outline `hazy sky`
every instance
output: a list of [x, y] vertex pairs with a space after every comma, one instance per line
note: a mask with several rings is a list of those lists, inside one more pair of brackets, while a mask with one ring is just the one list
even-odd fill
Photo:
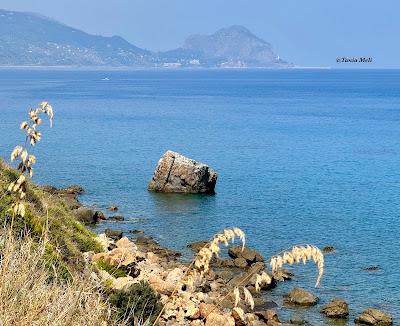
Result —
[[244, 25], [258, 36], [272, 43], [276, 52], [285, 60], [299, 64], [313, 66], [319, 65], [339, 67], [336, 63], [336, 57], [372, 57], [374, 67], [400, 67], [400, 0], [335, 0], [193, 0], [20, 0], [0, 0], [0, 8], [12, 10], [37, 12], [91, 33], [105, 35], [119, 35], [138, 46], [153, 50], [163, 50], [179, 47], [188, 34], [199, 33], [211, 33], [220, 28], [235, 24]]

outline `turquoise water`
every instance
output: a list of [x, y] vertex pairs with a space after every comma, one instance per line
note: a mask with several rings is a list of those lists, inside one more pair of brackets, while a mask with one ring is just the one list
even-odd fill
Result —
[[[43, 141], [35, 150], [38, 157], [36, 180], [58, 186], [79, 183], [88, 191], [81, 199], [102, 209], [116, 203], [127, 221], [113, 225], [126, 231], [136, 228], [142, 228], [164, 245], [185, 251], [187, 242], [203, 239], [228, 226], [239, 226], [247, 233], [248, 243], [267, 256], [298, 243], [312, 243], [322, 247], [329, 245], [337, 247], [337, 253], [326, 257], [326, 274], [320, 289], [313, 289], [316, 272], [313, 266], [295, 268], [296, 280], [279, 287], [269, 297], [280, 302], [280, 295], [295, 285], [311, 289], [319, 295], [323, 303], [334, 297], [346, 298], [351, 306], [351, 319], [365, 307], [377, 307], [390, 312], [400, 320], [400, 265], [399, 261], [400, 207], [400, 71], [381, 70], [307, 70], [273, 71], [269, 70], [137, 71], [33, 71], [2, 69], [0, 73], [0, 154], [4, 158], [22, 137], [17, 128], [28, 107], [44, 99], [51, 101], [55, 110], [54, 129], [43, 128]], [[220, 173], [215, 196], [159, 195], [148, 193], [146, 188], [159, 158], [169, 148], [208, 164]], [[282, 310], [282, 317], [302, 316], [317, 326], [328, 323], [318, 313], [318, 308], [304, 310]], [[360, 269], [371, 265], [380, 267], [380, 272], [368, 273]], [[99, 231], [111, 224], [104, 224]]]

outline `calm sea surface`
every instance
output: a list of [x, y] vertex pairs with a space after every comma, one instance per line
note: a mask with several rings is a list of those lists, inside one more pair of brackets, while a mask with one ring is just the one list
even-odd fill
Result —
[[[365, 307], [375, 307], [391, 312], [399, 323], [400, 306], [400, 71], [339, 71], [335, 70], [247, 71], [39, 71], [2, 69], [0, 73], [0, 156], [8, 158], [10, 150], [24, 135], [18, 131], [19, 122], [25, 119], [27, 108], [44, 99], [51, 101], [55, 110], [54, 129], [42, 128], [43, 140], [35, 150], [38, 160], [35, 181], [60, 186], [79, 183], [88, 191], [81, 200], [102, 209], [112, 204], [117, 204], [127, 221], [116, 224], [106, 223], [98, 228], [99, 232], [109, 226], [125, 230], [143, 229], [161, 243], [189, 254], [186, 248], [188, 242], [204, 239], [229, 226], [240, 226], [247, 234], [249, 244], [267, 256], [298, 243], [311, 243], [322, 247], [330, 245], [337, 247], [337, 252], [326, 257], [326, 273], [320, 289], [313, 289], [316, 273], [314, 265], [295, 268], [296, 280], [286, 283], [267, 295], [281, 304], [281, 293], [295, 286], [307, 287], [320, 296], [322, 304], [334, 297], [344, 297], [350, 304], [351, 320]], [[172, 195], [159, 195], [148, 193], [146, 188], [159, 158], [168, 148], [208, 164], [219, 173], [216, 196]], [[285, 318], [302, 317], [316, 325], [329, 324], [319, 315], [320, 304], [317, 308], [298, 310], [283, 309], [279, 314]], [[379, 266], [380, 270], [372, 274], [361, 270], [369, 266]]]

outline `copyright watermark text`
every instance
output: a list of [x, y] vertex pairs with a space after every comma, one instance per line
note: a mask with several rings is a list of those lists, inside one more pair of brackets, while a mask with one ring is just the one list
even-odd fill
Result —
[[373, 58], [371, 57], [337, 57], [336, 60], [337, 63], [371, 63], [373, 62]]

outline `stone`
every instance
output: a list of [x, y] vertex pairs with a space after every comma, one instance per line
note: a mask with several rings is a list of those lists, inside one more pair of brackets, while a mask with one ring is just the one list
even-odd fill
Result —
[[235, 326], [245, 326], [247, 324], [245, 318], [245, 314], [244, 316], [243, 311], [241, 312], [237, 309], [234, 308], [232, 311], [231, 315], [233, 318], [235, 322]]
[[236, 267], [233, 259], [224, 259], [219, 258], [215, 259], [215, 261], [216, 262], [212, 261], [212, 265], [214, 265], [218, 267], [225, 268], [234, 268]]
[[323, 248], [322, 251], [324, 254], [328, 254], [333, 253], [337, 250], [336, 249], [334, 246], [327, 246]]
[[341, 299], [333, 299], [333, 300], [323, 307], [320, 312], [328, 317], [333, 318], [346, 318], [349, 314], [349, 310], [347, 302]]
[[144, 230], [140, 229], [132, 229], [134, 230], [130, 230], [129, 233], [134, 234], [144, 234]]
[[115, 205], [113, 205], [109, 207], [106, 209], [113, 212], [118, 211], [118, 207]]
[[249, 248], [245, 246], [243, 250], [241, 246], [234, 246], [230, 248], [229, 247], [228, 254], [229, 256], [234, 259], [239, 258], [244, 258], [247, 262], [250, 265], [256, 262], [262, 262], [265, 260], [264, 259], [260, 253], [255, 250]]
[[354, 321], [356, 324], [365, 325], [385, 326], [389, 326], [393, 325], [393, 320], [392, 316], [387, 313], [377, 309], [369, 308], [362, 312]]
[[114, 216], [109, 217], [109, 220], [116, 221], [123, 221], [125, 220], [124, 216], [118, 215]]
[[125, 276], [127, 277], [120, 277], [113, 280], [112, 284], [112, 288], [116, 290], [119, 290], [127, 288], [133, 284], [134, 284], [134, 280], [133, 277], [129, 276]]
[[85, 191], [83, 187], [79, 185], [71, 185], [69, 186], [58, 190], [59, 193], [69, 194], [78, 195], [84, 193]]
[[257, 311], [264, 311], [276, 308], [278, 308], [278, 304], [276, 302], [272, 301], [268, 301], [264, 299], [260, 304], [255, 301], [255, 306], [254, 310]]
[[112, 239], [114, 240], [118, 240], [122, 238], [123, 232], [121, 231], [111, 229], [107, 229], [106, 228], [105, 233], [107, 237]]
[[192, 251], [197, 253], [198, 252], [206, 245], [210, 242], [206, 240], [202, 240], [200, 241], [194, 242], [187, 245], [187, 247], [191, 249]]
[[134, 252], [129, 248], [116, 248], [106, 253], [103, 259], [110, 264], [114, 266], [127, 266], [135, 262], [136, 262], [136, 256]]
[[279, 323], [280, 322], [277, 314], [275, 310], [271, 309], [267, 309], [269, 310], [261, 311], [255, 311], [255, 315], [262, 320], [266, 322], [269, 322], [274, 321]]
[[313, 306], [317, 304], [319, 300], [320, 299], [313, 294], [303, 289], [299, 288], [295, 288], [290, 292], [288, 294], [284, 295], [284, 302], [287, 304], [303, 306]]
[[77, 218], [78, 222], [79, 221], [86, 224], [94, 224], [98, 222], [98, 218], [93, 210], [89, 208], [85, 207], [80, 207], [74, 210], [75, 217]]
[[216, 276], [221, 279], [226, 283], [230, 281], [234, 276], [234, 273], [231, 271], [227, 270], [223, 270], [223, 271], [218, 272], [217, 271]]
[[240, 268], [244, 268], [247, 267], [247, 263], [246, 259], [242, 258], [236, 258], [235, 260], [234, 258], [234, 263], [236, 267]]
[[182, 269], [180, 268], [174, 268], [173, 270], [169, 272], [165, 280], [167, 282], [175, 284], [179, 282], [183, 277], [184, 273]]
[[223, 314], [215, 312], [211, 312], [206, 319], [206, 321], [205, 325], [208, 326], [235, 326], [235, 321], [233, 317], [227, 314]]
[[219, 311], [215, 305], [213, 304], [204, 303], [200, 303], [199, 308], [201, 318], [202, 318], [206, 319], [208, 315], [212, 312], [219, 312]]
[[137, 247], [136, 244], [131, 241], [126, 237], [123, 237], [117, 241], [116, 242], [115, 244], [117, 248], [122, 248], [129, 249], [133, 252], [137, 251]]
[[292, 317], [289, 321], [291, 325], [308, 325], [308, 322], [302, 318], [296, 317]]
[[283, 282], [287, 280], [291, 280], [294, 275], [294, 274], [289, 271], [286, 269], [278, 269], [273, 275], [273, 279], [277, 281]]
[[79, 202], [77, 196], [78, 198], [78, 195], [84, 192], [84, 190], [81, 186], [77, 185], [74, 185], [61, 189], [51, 186], [44, 186], [42, 187], [43, 191], [47, 192], [51, 194], [56, 195], [63, 200], [66, 206], [71, 209], [76, 209], [82, 206]]
[[265, 267], [264, 263], [258, 262], [254, 264], [247, 270], [247, 271], [233, 278], [228, 282], [228, 286], [231, 287], [241, 286], [245, 286], [249, 284], [252, 276], [261, 272]]
[[161, 294], [164, 294], [169, 295], [173, 292], [175, 288], [175, 284], [164, 281], [160, 276], [154, 274], [150, 274], [148, 278], [149, 285], [151, 286], [153, 290]]
[[362, 268], [363, 271], [368, 272], [376, 272], [380, 271], [380, 267], [378, 266], [370, 266]]
[[103, 212], [99, 211], [96, 211], [95, 214], [95, 219], [100, 220], [106, 220], [106, 218]]
[[214, 194], [214, 191], [217, 179], [217, 173], [204, 164], [188, 158], [178, 153], [171, 151], [167, 151], [159, 161], [151, 181], [149, 182], [148, 191], [174, 193], [201, 193]]

